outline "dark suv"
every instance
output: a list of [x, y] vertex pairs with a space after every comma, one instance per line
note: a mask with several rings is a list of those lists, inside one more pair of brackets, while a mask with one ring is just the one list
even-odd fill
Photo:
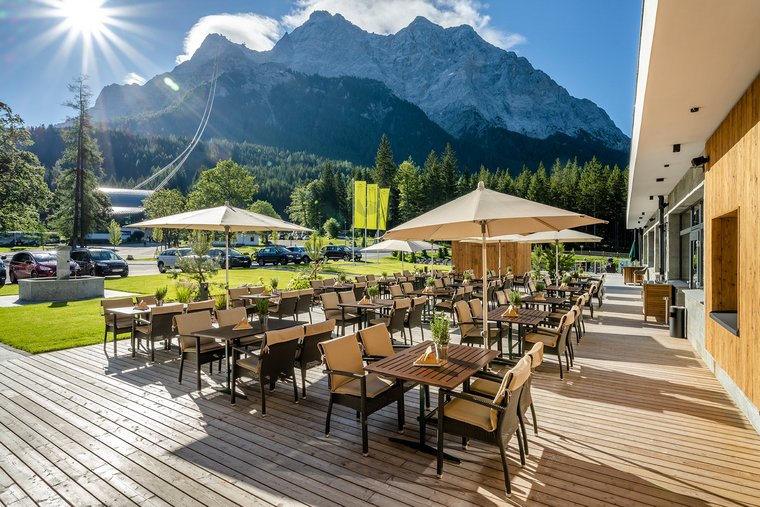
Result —
[[271, 245], [260, 249], [256, 254], [256, 261], [261, 267], [268, 263], [285, 265], [296, 260], [296, 255], [283, 247], [275, 245]]
[[94, 276], [102, 276], [117, 275], [123, 277], [127, 277], [129, 273], [129, 267], [126, 261], [113, 251], [106, 249], [79, 249], [71, 251], [71, 259], [79, 265], [82, 274]]
[[[232, 268], [238, 267], [249, 268], [253, 262], [250, 257], [232, 248], [229, 251], [229, 267]], [[209, 252], [209, 256], [216, 261], [223, 269], [225, 266], [225, 249], [221, 248], [212, 248]]]
[[6, 258], [6, 256], [1, 256], [0, 259], [0, 287], [4, 287], [6, 280], [6, 267], [4, 261]]
[[311, 259], [308, 254], [307, 250], [302, 246], [291, 246], [286, 248], [296, 255], [295, 260], [295, 264], [306, 263], [310, 263]]
[[[328, 245], [325, 249], [323, 254], [326, 260], [341, 260], [350, 261], [352, 258], [352, 250], [349, 246]], [[361, 253], [356, 249], [353, 250], [353, 260], [358, 261], [362, 259]]]

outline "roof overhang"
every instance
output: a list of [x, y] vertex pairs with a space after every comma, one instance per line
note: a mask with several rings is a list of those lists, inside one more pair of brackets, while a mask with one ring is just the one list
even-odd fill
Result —
[[[703, 153], [706, 142], [748, 88], [760, 71], [760, 0], [644, 0], [632, 135], [627, 212], [627, 227], [632, 228], [645, 227], [647, 218], [657, 209], [657, 196], [668, 194], [692, 165], [691, 160]], [[674, 144], [680, 144], [680, 152], [674, 152]], [[699, 107], [698, 112], [689, 112], [692, 107]]]

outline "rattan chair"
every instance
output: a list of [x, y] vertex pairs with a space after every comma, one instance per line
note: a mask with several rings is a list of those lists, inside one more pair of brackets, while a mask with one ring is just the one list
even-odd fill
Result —
[[571, 366], [568, 348], [568, 338], [569, 332], [575, 320], [576, 313], [574, 310], [566, 313], [561, 319], [556, 330], [540, 330], [526, 334], [523, 339], [527, 343], [543, 343], [545, 349], [549, 349], [557, 353], [559, 366], [560, 378], [564, 379], [562, 360], [564, 354], [567, 363], [566, 367], [568, 372]]
[[104, 353], [106, 353], [106, 346], [109, 332], [113, 334], [114, 350], [114, 356], [117, 352], [117, 346], [116, 344], [118, 335], [129, 333], [131, 337], [134, 318], [130, 316], [118, 316], [108, 311], [109, 308], [133, 307], [134, 303], [130, 296], [125, 298], [111, 299], [105, 299], [101, 300], [101, 309], [105, 325], [103, 339]]
[[460, 343], [464, 345], [475, 345], [484, 346], [488, 348], [499, 339], [500, 333], [498, 329], [489, 327], [489, 335], [488, 343], [484, 343], [483, 332], [483, 323], [482, 319], [478, 321], [473, 316], [471, 310], [470, 303], [466, 301], [460, 300], [455, 305], [455, 310], [457, 317], [457, 322], [460, 332]]
[[294, 326], [286, 329], [266, 332], [259, 354], [251, 354], [243, 358], [238, 358], [239, 353], [248, 354], [245, 350], [233, 347], [233, 356], [231, 378], [231, 386], [230, 400], [233, 405], [236, 400], [236, 381], [244, 374], [259, 380], [261, 399], [261, 415], [266, 416], [266, 398], [265, 381], [268, 380], [270, 391], [274, 389], [278, 379], [291, 379], [293, 384], [294, 402], [298, 402], [297, 384], [295, 374], [295, 359], [299, 343], [304, 337], [304, 326]]
[[361, 421], [362, 435], [362, 454], [368, 457], [368, 416], [394, 402], [397, 404], [398, 431], [404, 431], [404, 382], [397, 379], [393, 381], [373, 373], [366, 373], [359, 344], [356, 335], [352, 334], [319, 343], [318, 347], [322, 354], [327, 373], [330, 393], [325, 426], [325, 436], [329, 438], [331, 415], [334, 404], [342, 405], [358, 412]]
[[204, 301], [192, 302], [188, 303], [186, 313], [190, 313], [207, 311], [212, 312], [216, 309], [216, 299], [209, 299]]
[[371, 319], [369, 323], [373, 325], [382, 324], [386, 326], [391, 335], [391, 336], [397, 332], [401, 332], [405, 344], [407, 340], [405, 330], [405, 322], [407, 313], [412, 304], [411, 299], [406, 298], [394, 300], [393, 308], [389, 316]]
[[280, 294], [279, 300], [274, 304], [269, 306], [269, 315], [275, 316], [279, 319], [288, 318], [292, 317], [296, 321], [296, 308], [300, 295], [300, 291], [285, 291]]
[[406, 297], [400, 284], [389, 285], [389, 291], [392, 299], [404, 298]]
[[[439, 479], [443, 474], [444, 452], [444, 437], [445, 433], [460, 436], [464, 448], [470, 439], [499, 446], [505, 482], [506, 495], [511, 496], [511, 486], [506, 455], [506, 448], [512, 436], [517, 433], [521, 464], [524, 464], [523, 440], [520, 436], [519, 402], [522, 389], [531, 374], [530, 359], [526, 357], [520, 360], [504, 377], [495, 396], [491, 398], [480, 396], [471, 393], [439, 389], [438, 400], [438, 433], [437, 472]], [[446, 402], [447, 397], [452, 399]]]
[[[144, 340], [150, 344], [150, 360], [152, 363], [155, 359], [155, 342], [164, 340], [164, 350], [169, 349], [172, 337], [177, 334], [173, 329], [173, 321], [174, 317], [183, 313], [183, 306], [180, 304], [168, 304], [160, 307], [156, 306], [151, 309], [148, 319], [141, 319], [135, 327], [135, 332], [132, 341], [132, 354], [134, 358], [136, 349], [139, 348], [140, 341]], [[135, 347], [135, 339], [138, 343]]]
[[413, 344], [413, 338], [412, 329], [418, 327], [420, 331], [422, 341], [424, 341], [424, 335], [423, 314], [428, 301], [428, 296], [421, 296], [413, 299], [412, 302], [412, 306], [410, 310], [408, 310], [404, 324], [409, 331], [409, 338], [410, 344]]
[[143, 302], [148, 305], [152, 306], [156, 306], [157, 304], [157, 300], [155, 296], [156, 295], [140, 295], [134, 297], [135, 302], [138, 304], [142, 302]]
[[184, 365], [187, 355], [195, 355], [196, 361], [197, 390], [201, 390], [201, 365], [208, 363], [210, 367], [209, 373], [213, 373], [212, 364], [214, 360], [220, 360], [224, 357], [225, 346], [210, 338], [200, 338], [191, 334], [212, 328], [211, 311], [205, 310], [175, 316], [174, 321], [179, 338], [181, 355], [178, 380], [181, 385]]
[[300, 290], [298, 295], [298, 299], [295, 310], [296, 320], [300, 320], [300, 315], [305, 313], [308, 314], [309, 322], [312, 323], [312, 318], [311, 307], [313, 303], [314, 293], [314, 289], [309, 288]]
[[306, 399], [306, 373], [308, 369], [321, 365], [322, 361], [321, 354], [318, 348], [318, 343], [331, 339], [336, 326], [336, 322], [333, 318], [325, 321], [304, 326], [304, 337], [299, 345], [295, 360], [295, 366], [300, 369], [301, 373], [302, 387], [302, 397]]
[[321, 296], [324, 314], [326, 319], [333, 319], [340, 323], [342, 328], [342, 333], [345, 333], [346, 324], [355, 325], [360, 321], [360, 315], [346, 311], [338, 305], [339, 303], [339, 297], [337, 293], [333, 292], [324, 292]]

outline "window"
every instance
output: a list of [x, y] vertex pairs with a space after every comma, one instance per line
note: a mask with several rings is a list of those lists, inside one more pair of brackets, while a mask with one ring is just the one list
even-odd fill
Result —
[[734, 334], [738, 335], [739, 325], [737, 312], [738, 304], [739, 243], [739, 209], [712, 220], [711, 245], [711, 260], [712, 274], [711, 287], [712, 305], [710, 316], [724, 327]]
[[699, 202], [680, 215], [681, 224], [680, 263], [680, 275], [682, 279], [688, 282], [690, 288], [702, 288], [704, 285], [704, 235], [703, 212], [703, 203]]

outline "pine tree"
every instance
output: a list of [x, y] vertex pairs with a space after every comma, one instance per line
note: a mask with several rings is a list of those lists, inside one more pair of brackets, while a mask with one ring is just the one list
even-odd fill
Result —
[[395, 187], [398, 189], [398, 203], [399, 222], [405, 222], [421, 214], [424, 210], [424, 193], [422, 180], [419, 167], [416, 166], [410, 157], [400, 165], [396, 177]]
[[439, 163], [438, 158], [435, 152], [431, 150], [426, 159], [423, 168], [422, 181], [425, 198], [424, 210], [426, 211], [435, 207], [443, 201], [438, 191], [439, 179]]
[[450, 143], [447, 143], [444, 152], [440, 165], [440, 185], [439, 190], [442, 195], [442, 201], [447, 202], [456, 197], [457, 193], [456, 182], [457, 184], [458, 162], [455, 153]]
[[535, 173], [532, 174], [527, 194], [527, 198], [533, 201], [543, 203], [550, 203], [549, 188], [549, 183], [545, 167], [541, 162]]
[[523, 198], [527, 198], [527, 196], [530, 185], [532, 174], [530, 170], [527, 166], [523, 166], [523, 168], [521, 172], [514, 182], [514, 195]]
[[389, 202], [387, 222], [389, 227], [396, 223], [398, 212], [398, 197], [393, 188], [397, 171], [397, 167], [393, 159], [393, 154], [390, 142], [384, 133], [377, 150], [374, 172], [374, 181], [378, 184], [379, 188], [391, 188]]

